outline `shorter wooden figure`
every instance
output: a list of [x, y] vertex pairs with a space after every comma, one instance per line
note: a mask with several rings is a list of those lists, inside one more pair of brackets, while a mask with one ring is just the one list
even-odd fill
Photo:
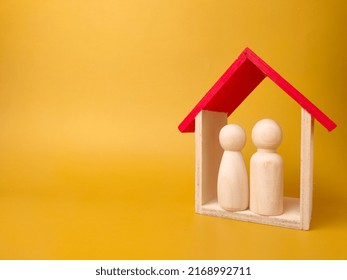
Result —
[[224, 209], [230, 211], [238, 211], [247, 209], [249, 205], [249, 191], [248, 176], [244, 160], [241, 151], [245, 145], [246, 141], [246, 136], [243, 128], [235, 124], [230, 124], [223, 127], [220, 132], [219, 137], [220, 144], [224, 151], [220, 165], [217, 184], [217, 196], [219, 205]]
[[270, 216], [275, 215], [281, 215], [283, 212], [283, 162], [282, 157], [275, 152], [282, 140], [282, 131], [280, 126], [275, 121], [268, 119], [264, 119], [256, 123], [252, 131], [252, 139], [254, 144], [257, 148], [257, 152], [251, 157], [250, 166], [250, 210], [255, 213], [262, 215], [266, 215]]

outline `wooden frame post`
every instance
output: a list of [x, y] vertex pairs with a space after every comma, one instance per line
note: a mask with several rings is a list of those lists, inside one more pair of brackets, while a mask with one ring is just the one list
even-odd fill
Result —
[[310, 228], [310, 224], [312, 212], [312, 204], [313, 182], [313, 160], [314, 128], [314, 118], [306, 110], [302, 108], [301, 111], [301, 149], [300, 176], [300, 225], [302, 229], [307, 230]]
[[196, 153], [196, 166], [195, 189], [196, 187], [195, 196], [195, 209], [197, 213], [202, 213], [201, 209], [202, 205], [213, 199], [215, 199], [217, 195], [217, 179], [220, 161], [223, 154], [223, 150], [219, 143], [219, 132], [222, 127], [227, 124], [227, 117], [226, 113], [217, 112], [202, 110], [197, 116], [195, 120], [195, 131]]

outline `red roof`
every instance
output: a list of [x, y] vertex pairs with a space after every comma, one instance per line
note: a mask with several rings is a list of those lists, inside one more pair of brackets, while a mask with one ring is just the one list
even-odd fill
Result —
[[307, 111], [329, 131], [333, 130], [337, 125], [318, 108], [281, 76], [265, 62], [247, 47], [237, 59], [219, 79], [199, 102], [180, 124], [178, 128], [182, 132], [195, 132], [195, 118], [201, 110], [207, 110], [211, 111], [224, 112], [229, 116], [266, 77], [268, 77]]

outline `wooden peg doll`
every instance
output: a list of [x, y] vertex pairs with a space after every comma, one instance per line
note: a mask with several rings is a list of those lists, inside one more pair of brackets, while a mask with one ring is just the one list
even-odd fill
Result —
[[252, 131], [252, 140], [258, 151], [251, 157], [250, 166], [250, 210], [255, 213], [262, 215], [279, 215], [283, 213], [283, 162], [282, 157], [275, 152], [282, 140], [282, 131], [280, 126], [275, 121], [268, 119], [264, 119], [256, 123]]
[[248, 176], [244, 160], [241, 151], [245, 145], [246, 141], [246, 136], [243, 128], [235, 124], [230, 124], [223, 127], [220, 132], [219, 137], [220, 143], [224, 151], [220, 165], [218, 176], [217, 189], [218, 204], [224, 209], [230, 211], [238, 211], [247, 209], [249, 205], [249, 191]]

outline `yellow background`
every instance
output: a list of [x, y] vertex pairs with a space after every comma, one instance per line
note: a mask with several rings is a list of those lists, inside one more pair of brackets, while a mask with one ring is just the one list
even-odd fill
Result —
[[[51, 0], [0, 1], [0, 259], [346, 259], [347, 254], [346, 117], [346, 46], [347, 6], [345, 1], [279, 1], [271, 0], [253, 1], [179, 0], [175, 1]], [[176, 127], [245, 47], [249, 47], [268, 63], [338, 124], [338, 128], [329, 134], [317, 121], [315, 128], [315, 167], [312, 229], [308, 232], [203, 216], [194, 214], [194, 134], [181, 134]], [[269, 81], [265, 80], [228, 120], [244, 125], [249, 137], [254, 122], [264, 117], [273, 117], [283, 126], [284, 142], [279, 150], [285, 161], [285, 195], [298, 196], [300, 107]], [[247, 163], [255, 149], [249, 140], [244, 152]]]

